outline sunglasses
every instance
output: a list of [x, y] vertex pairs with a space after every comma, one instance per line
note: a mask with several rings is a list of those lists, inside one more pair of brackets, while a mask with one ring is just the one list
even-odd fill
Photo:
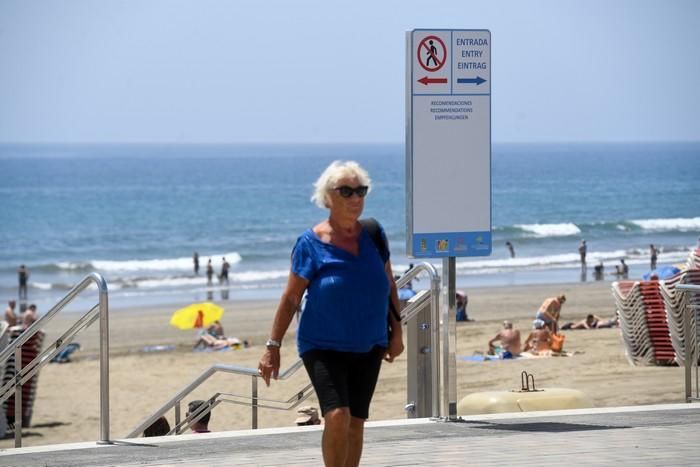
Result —
[[362, 185], [354, 188], [344, 185], [333, 189], [340, 194], [341, 197], [346, 198], [350, 198], [354, 194], [361, 198], [365, 197], [368, 191], [368, 186], [364, 186]]

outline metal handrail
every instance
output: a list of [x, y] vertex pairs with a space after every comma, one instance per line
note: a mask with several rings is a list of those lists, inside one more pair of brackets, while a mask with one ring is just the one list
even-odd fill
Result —
[[[397, 287], [403, 287], [421, 273], [425, 272], [430, 276], [431, 286], [429, 293], [419, 292], [401, 312], [403, 325], [425, 306], [426, 300], [431, 300], [432, 341], [436, 350], [432, 354], [432, 364], [433, 372], [431, 381], [433, 398], [432, 403], [434, 417], [439, 416], [439, 376], [438, 371], [440, 354], [438, 350], [439, 336], [439, 308], [440, 278], [434, 266], [429, 263], [421, 263], [408, 270], [397, 282]], [[243, 396], [235, 396], [249, 399], [252, 410], [252, 418], [251, 425], [254, 430], [258, 428], [258, 408], [274, 408], [259, 405], [258, 390], [259, 369], [222, 364], [214, 364], [203, 372], [124, 437], [131, 438], [139, 436], [144, 430], [170, 409], [175, 409], [175, 429], [170, 432], [175, 432], [189, 420], [181, 421], [181, 409], [180, 404], [183, 399], [208, 379], [218, 372], [230, 373], [251, 377], [252, 385], [250, 398]], [[278, 376], [277, 380], [285, 380], [292, 376], [297, 370], [303, 366], [303, 361], [299, 359]], [[210, 402], [209, 410], [214, 409]], [[244, 405], [248, 403], [235, 402]], [[288, 410], [293, 407], [282, 410]]]
[[[172, 428], [166, 435], [180, 434], [183, 428], [189, 427], [198, 421], [222, 402], [246, 406], [258, 401], [258, 408], [263, 408], [287, 411], [293, 409], [309, 398], [313, 391], [312, 383], [308, 383], [305, 387], [298, 391], [291, 397], [284, 401], [271, 399], [254, 398], [252, 397], [234, 394], [217, 392], [207, 400], [205, 404], [200, 405], [197, 409], [183, 420]], [[268, 404], [260, 404], [260, 402], [265, 402]], [[223, 397], [225, 396], [231, 397], [231, 399]]]
[[422, 311], [425, 306], [431, 299], [431, 294], [429, 290], [420, 290], [417, 294], [409, 299], [406, 307], [402, 310], [400, 314], [402, 323], [405, 324]]
[[[181, 433], [182, 429], [195, 423], [207, 413], [211, 412], [219, 403], [224, 402], [246, 406], [251, 405], [257, 402], [257, 407], [278, 410], [291, 410], [298, 406], [310, 396], [313, 390], [313, 385], [310, 383], [285, 401], [281, 401], [270, 399], [255, 398], [251, 396], [217, 392], [191, 414], [171, 429], [168, 435]], [[401, 311], [401, 320], [404, 324], [410, 320], [420, 312], [431, 298], [429, 290], [421, 290], [413, 297], [408, 302], [408, 306]], [[223, 396], [228, 396], [233, 399], [220, 398]], [[261, 402], [268, 402], [268, 404], [261, 404]], [[256, 429], [257, 425], [251, 428]]]
[[[70, 343], [74, 336], [89, 326], [99, 317], [100, 323], [100, 443], [110, 443], [109, 434], [109, 336], [108, 313], [108, 290], [106, 281], [100, 274], [93, 272], [87, 276], [75, 286], [55, 305], [45, 314], [31, 325], [0, 353], [0, 364], [4, 364], [14, 353], [15, 359], [15, 376], [0, 388], [0, 403], [10, 397], [13, 387], [15, 394], [15, 447], [21, 447], [22, 403], [22, 385], [33, 376], [47, 363]], [[61, 336], [53, 343], [45, 347], [43, 351], [24, 367], [22, 367], [22, 346], [39, 332], [44, 325], [88, 287], [92, 283], [97, 285], [99, 296], [99, 302], [85, 314]]]
[[[402, 288], [417, 277], [422, 272], [427, 273], [430, 279], [431, 321], [430, 329], [431, 333], [432, 350], [431, 355], [431, 363], [432, 371], [431, 376], [432, 416], [437, 419], [440, 415], [440, 361], [441, 355], [449, 355], [449, 350], [447, 338], [441, 345], [440, 332], [440, 277], [435, 266], [428, 262], [424, 262], [416, 265], [405, 273], [397, 282], [397, 287]], [[410, 307], [417, 313], [425, 303], [416, 303]], [[411, 309], [404, 309], [406, 315], [411, 314]], [[402, 322], [405, 323], [412, 315], [405, 319], [402, 315]]]
[[[694, 303], [689, 299], [686, 309], [683, 313], [683, 329], [685, 341], [685, 394], [686, 402], [691, 402], [694, 400], [700, 400], [700, 389], [698, 379], [698, 345], [700, 344], [696, 336], [696, 347], [690, 345], [693, 339], [690, 338], [691, 334], [691, 312], [695, 313], [700, 310], [700, 306]], [[686, 284], [677, 284], [676, 289], [684, 293], [694, 294], [700, 298], [700, 285]], [[694, 397], [692, 393], [692, 367], [694, 364], [696, 368], [696, 392]], [[696, 333], [698, 324], [696, 314], [695, 328]]]
[[[17, 371], [14, 378], [8, 381], [0, 387], [0, 404], [8, 399], [17, 385], [22, 385], [28, 380], [32, 378], [47, 361], [50, 362], [52, 358], [67, 346], [72, 340], [75, 335], [93, 323], [98, 316], [98, 306], [96, 305], [82, 317], [67, 331], [51, 345], [44, 348], [42, 352], [30, 362]], [[8, 346], [12, 351], [13, 346]], [[24, 336], [24, 332], [19, 336]]]
[[[171, 408], [175, 408], [175, 425], [180, 424], [180, 402], [188, 395], [213, 375], [219, 372], [236, 374], [252, 377], [252, 389], [251, 394], [253, 419], [254, 429], [257, 428], [257, 411], [258, 407], [257, 402], [257, 390], [259, 374], [257, 369], [224, 364], [214, 364], [203, 372], [196, 378], [182, 389], [173, 397], [151, 415], [143, 421], [124, 438], [133, 438], [137, 436], [141, 433], [156, 420]], [[303, 361], [299, 359], [284, 371], [279, 374], [277, 380], [285, 380], [292, 376], [297, 370], [303, 366]]]

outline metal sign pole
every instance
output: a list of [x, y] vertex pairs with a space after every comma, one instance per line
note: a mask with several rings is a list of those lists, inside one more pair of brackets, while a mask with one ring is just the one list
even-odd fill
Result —
[[442, 269], [441, 314], [440, 325], [442, 346], [441, 350], [442, 400], [442, 408], [441, 413], [443, 417], [452, 420], [457, 419], [456, 362], [455, 350], [456, 346], [456, 257], [451, 257], [443, 258]]

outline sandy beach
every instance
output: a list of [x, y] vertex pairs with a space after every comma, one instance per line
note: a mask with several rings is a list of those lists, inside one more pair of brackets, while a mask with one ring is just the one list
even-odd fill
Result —
[[[222, 363], [256, 368], [276, 305], [273, 301], [238, 301], [233, 298], [220, 304], [226, 309], [222, 322], [226, 333], [251, 341], [251, 348], [221, 352], [192, 352], [195, 331], [180, 331], [167, 324], [172, 311], [186, 304], [135, 309], [110, 309], [110, 368], [111, 438], [122, 438], [176, 393], [213, 364]], [[475, 362], [457, 360], [457, 397], [480, 391], [513, 389], [519, 387], [521, 371], [526, 370], [535, 376], [538, 387], [559, 387], [579, 389], [589, 396], [596, 407], [605, 407], [677, 402], [683, 401], [683, 370], [676, 367], [632, 367], [626, 359], [618, 328], [566, 332], [565, 350], [576, 354], [569, 357], [507, 361]], [[31, 427], [23, 430], [23, 446], [99, 440], [99, 389], [98, 326], [96, 322], [76, 339], [82, 347], [70, 363], [48, 365], [41, 370]], [[504, 287], [469, 290], [469, 316], [476, 321], [457, 324], [457, 356], [467, 356], [486, 349], [488, 340], [498, 331], [503, 319], [510, 319], [525, 337], [529, 331], [535, 311], [545, 297], [565, 293], [568, 299], [563, 309], [562, 322], [580, 320], [590, 312], [606, 318], [615, 315], [609, 282], [591, 282], [580, 284]], [[405, 418], [404, 408], [406, 393], [406, 359], [404, 354], [396, 363], [384, 365], [371, 410], [371, 420]], [[217, 374], [198, 388], [186, 400], [210, 398], [216, 392], [250, 396], [250, 378], [228, 374]], [[214, 410], [209, 428], [213, 431], [248, 429], [251, 425], [250, 408], [224, 402]], [[260, 398], [287, 400], [306, 384], [307, 378], [303, 369], [287, 381], [275, 383], [268, 389], [261, 383]], [[275, 410], [260, 410], [259, 427], [289, 426], [293, 424], [295, 413]], [[80, 315], [64, 313], [56, 316], [45, 330], [50, 343]], [[289, 332], [283, 344], [282, 369], [288, 368], [297, 358], [293, 334]], [[171, 351], [147, 352], [145, 348], [158, 345], [175, 346]], [[0, 441], [1, 448], [13, 447], [13, 439]], [[172, 425], [175, 413], [171, 411], [167, 416]], [[316, 405], [313, 395], [308, 403]]]

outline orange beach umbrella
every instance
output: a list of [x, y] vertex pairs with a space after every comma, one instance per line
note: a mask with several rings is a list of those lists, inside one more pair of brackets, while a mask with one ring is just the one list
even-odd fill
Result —
[[182, 330], [197, 328], [202, 328], [208, 326], [222, 317], [224, 309], [210, 302], [203, 302], [189, 305], [174, 312], [170, 320], [170, 324]]

